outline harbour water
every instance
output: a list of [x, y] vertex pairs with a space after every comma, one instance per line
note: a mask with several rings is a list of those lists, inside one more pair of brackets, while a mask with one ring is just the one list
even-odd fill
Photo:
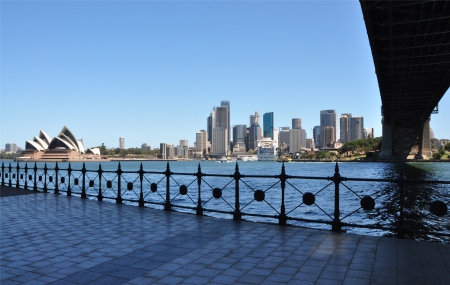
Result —
[[[289, 225], [323, 229], [330, 229], [330, 225], [324, 222], [333, 220], [335, 203], [335, 188], [333, 182], [322, 178], [331, 177], [335, 174], [336, 163], [330, 162], [292, 162], [283, 164], [276, 162], [242, 162], [222, 163], [214, 161], [120, 161], [122, 185], [125, 190], [127, 183], [133, 183], [133, 190], [123, 191], [122, 199], [138, 201], [140, 193], [140, 181], [138, 172], [141, 166], [145, 173], [142, 186], [147, 207], [162, 209], [166, 193], [166, 178], [164, 174], [168, 165], [173, 173], [170, 180], [170, 194], [171, 204], [182, 205], [174, 210], [193, 213], [199, 197], [199, 188], [196, 175], [199, 168], [203, 174], [220, 174], [224, 177], [210, 176], [202, 176], [200, 198], [206, 215], [229, 219], [233, 218], [231, 213], [235, 210], [236, 186], [232, 176], [237, 167], [242, 177], [239, 184], [239, 207], [244, 214], [243, 219], [260, 222], [277, 223], [276, 216], [280, 214], [282, 202], [280, 180], [274, 177], [280, 174], [284, 165], [286, 175], [297, 177], [286, 181], [284, 204], [287, 216], [306, 220], [289, 220]], [[393, 227], [397, 223], [399, 208], [399, 188], [396, 183], [371, 181], [343, 181], [340, 186], [339, 200], [340, 204], [340, 216], [343, 223], [384, 227]], [[450, 163], [414, 162], [403, 164], [380, 162], [342, 162], [338, 164], [340, 175], [347, 178], [370, 179], [397, 179], [402, 172], [407, 180], [428, 180], [450, 181]], [[449, 213], [441, 217], [432, 216], [429, 210], [431, 201], [441, 200], [448, 205], [450, 198], [450, 184], [408, 184], [405, 188], [405, 220], [408, 225], [416, 230], [426, 230], [450, 233]], [[94, 200], [100, 188], [104, 197], [113, 201], [117, 195], [117, 170], [120, 162], [89, 162], [84, 164], [88, 171], [87, 180], [95, 181], [95, 185], [86, 191]], [[396, 235], [390, 231], [355, 227], [345, 227], [346, 232], [376, 235]], [[374, 210], [366, 211], [361, 208], [360, 199], [365, 196], [371, 196], [376, 202]], [[79, 177], [83, 162], [70, 163], [74, 177]], [[306, 205], [302, 199], [304, 193], [314, 193], [315, 201], [313, 205]], [[255, 201], [254, 192], [261, 189], [265, 195], [264, 201]], [[59, 162], [60, 176], [64, 176], [69, 164], [65, 162]], [[48, 175], [54, 175], [55, 162], [47, 162]], [[219, 200], [212, 196], [214, 187], [222, 190], [222, 195]], [[103, 186], [98, 185], [98, 171], [101, 166]], [[181, 185], [187, 186], [187, 195], [181, 195], [179, 190]], [[415, 239], [435, 239], [428, 236], [411, 235]], [[157, 191], [151, 191], [151, 183], [157, 184]], [[112, 188], [106, 189], [106, 181], [111, 181]], [[36, 163], [39, 169], [44, 168], [44, 163]], [[73, 187], [74, 197], [78, 194], [77, 187]], [[29, 169], [34, 167], [35, 163], [27, 163]], [[26, 163], [22, 162], [18, 164], [22, 169]], [[17, 163], [11, 163], [14, 172]], [[262, 178], [255, 178], [250, 176], [269, 176]], [[208, 209], [219, 210], [224, 212], [207, 211]], [[125, 201], [136, 206], [136, 202]], [[66, 183], [59, 188], [64, 190]], [[322, 221], [316, 223], [310, 220]]]

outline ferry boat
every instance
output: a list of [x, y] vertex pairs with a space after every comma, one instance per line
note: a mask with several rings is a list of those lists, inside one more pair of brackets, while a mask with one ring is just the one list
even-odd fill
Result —
[[277, 152], [276, 150], [277, 146], [275, 141], [269, 138], [263, 138], [262, 140], [258, 141], [258, 149], [257, 153], [258, 161], [276, 161], [277, 159]]

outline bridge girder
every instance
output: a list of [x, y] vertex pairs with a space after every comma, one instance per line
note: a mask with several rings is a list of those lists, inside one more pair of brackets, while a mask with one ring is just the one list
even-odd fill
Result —
[[385, 142], [385, 132], [383, 132], [383, 144], [388, 143], [391, 147], [391, 156], [402, 159], [406, 158], [412, 148], [417, 144], [421, 147], [424, 124], [430, 116], [438, 103], [450, 86], [450, 1], [431, 1], [427, 0], [417, 1], [370, 1], [360, 0], [372, 53], [379, 86], [383, 112], [383, 122], [384, 126], [388, 125], [391, 133], [389, 142]]

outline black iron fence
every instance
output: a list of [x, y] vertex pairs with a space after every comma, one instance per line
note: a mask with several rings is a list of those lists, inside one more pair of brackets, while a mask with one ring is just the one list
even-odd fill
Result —
[[401, 169], [396, 178], [388, 179], [351, 178], [341, 176], [337, 162], [332, 176], [324, 177], [300, 176], [288, 175], [283, 164], [279, 175], [246, 175], [240, 172], [237, 162], [232, 174], [217, 174], [203, 173], [199, 164], [196, 173], [183, 173], [171, 172], [169, 162], [164, 171], [145, 171], [141, 163], [139, 171], [122, 170], [120, 162], [116, 170], [103, 170], [100, 163], [98, 170], [87, 170], [84, 163], [81, 169], [72, 169], [70, 162], [67, 168], [59, 168], [57, 162], [54, 168], [43, 167], [39, 168], [36, 163], [31, 167], [1, 163], [1, 185], [37, 191], [94, 199], [101, 201], [108, 199], [120, 204], [124, 203], [135, 204], [141, 207], [159, 207], [167, 211], [175, 210], [194, 213], [198, 215], [227, 216], [237, 220], [244, 219], [267, 222], [277, 221], [280, 225], [288, 225], [327, 228], [337, 232], [350, 229], [364, 229], [402, 238], [450, 240], [450, 222], [448, 208], [450, 201], [450, 181], [422, 180], [406, 179]]

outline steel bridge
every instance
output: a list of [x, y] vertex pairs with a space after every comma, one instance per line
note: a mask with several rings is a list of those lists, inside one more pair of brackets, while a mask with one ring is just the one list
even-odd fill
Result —
[[421, 158], [424, 151], [430, 149], [429, 124], [430, 114], [438, 112], [438, 103], [450, 86], [450, 1], [431, 1], [427, 0], [415, 1], [370, 1], [360, 0], [363, 15], [371, 48], [381, 96], [383, 123], [383, 136], [381, 158], [406, 159], [413, 147], [417, 146], [417, 158]]

